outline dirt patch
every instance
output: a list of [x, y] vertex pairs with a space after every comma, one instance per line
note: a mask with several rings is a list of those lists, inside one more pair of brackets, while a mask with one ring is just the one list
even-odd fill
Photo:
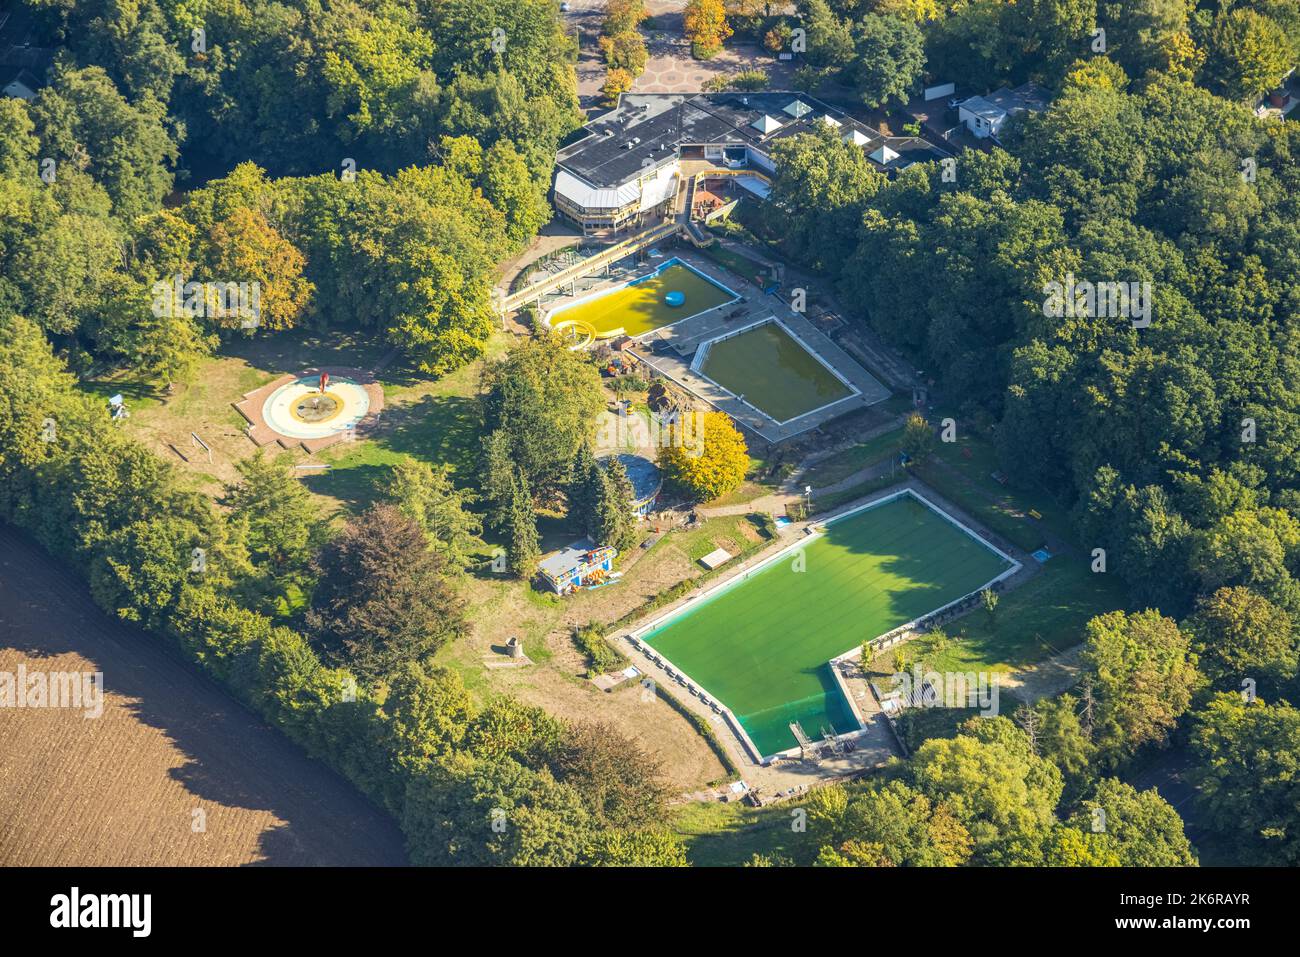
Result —
[[[493, 673], [502, 676], [501, 686], [523, 701], [542, 707], [550, 713], [575, 723], [600, 721], [612, 724], [662, 763], [664, 776], [677, 788], [690, 790], [724, 777], [725, 769], [708, 744], [685, 718], [654, 694], [643, 694], [639, 685], [624, 685], [610, 692], [601, 692], [588, 680], [577, 676], [586, 667], [565, 633], [552, 636], [556, 653], [547, 666]], [[561, 644], [570, 646], [566, 652], [558, 648]]]
[[394, 822], [340, 778], [163, 649], [162, 640], [111, 619], [94, 606], [80, 581], [11, 529], [0, 527], [0, 671], [16, 673], [19, 666], [41, 671], [103, 672], [105, 691], [102, 716], [87, 719], [85, 710], [17, 708], [0, 711], [0, 866], [31, 865], [63, 866], [386, 865], [406, 863], [402, 837]]
[[1082, 643], [1034, 665], [998, 676], [1001, 689], [1013, 692], [1018, 700], [1028, 703], [1032, 703], [1044, 697], [1054, 697], [1072, 688], [1080, 679], [1082, 671], [1081, 655], [1084, 648]]
[[[710, 747], [685, 718], [656, 697], [643, 702], [639, 687], [625, 687], [606, 694], [585, 678], [586, 661], [570, 639], [573, 628], [595, 622], [612, 622], [642, 606], [646, 601], [684, 579], [698, 577], [702, 572], [682, 549], [666, 541], [637, 557], [633, 571], [617, 584], [560, 598], [527, 591], [519, 584], [472, 578], [466, 585], [472, 629], [442, 654], [445, 661], [459, 668], [469, 686], [480, 694], [507, 693], [570, 721], [608, 721], [663, 762], [665, 775], [677, 788], [694, 789], [722, 777], [726, 771]], [[485, 662], [505, 661], [499, 650], [511, 636], [520, 638], [533, 665], [522, 668], [487, 668]]]

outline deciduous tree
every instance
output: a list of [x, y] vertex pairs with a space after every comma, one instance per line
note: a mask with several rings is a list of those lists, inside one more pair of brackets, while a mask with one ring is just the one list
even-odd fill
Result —
[[702, 448], [689, 448], [679, 429], [672, 441], [660, 450], [659, 460], [667, 479], [698, 501], [708, 501], [724, 495], [740, 486], [749, 468], [748, 450], [743, 437], [726, 414], [717, 410], [703, 413]]
[[421, 527], [390, 504], [377, 504], [347, 523], [342, 532], [322, 549], [314, 567], [318, 580], [307, 621], [328, 659], [351, 668], [361, 676], [374, 679], [393, 672], [407, 662], [425, 660], [456, 634], [462, 625], [463, 602], [449, 583], [442, 555], [429, 549]]

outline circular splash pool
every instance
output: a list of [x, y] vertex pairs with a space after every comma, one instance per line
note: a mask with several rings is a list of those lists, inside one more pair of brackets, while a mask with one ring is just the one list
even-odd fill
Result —
[[294, 439], [320, 439], [351, 429], [367, 414], [370, 404], [369, 395], [360, 384], [346, 377], [333, 377], [329, 379], [326, 390], [321, 393], [317, 374], [302, 377], [279, 388], [266, 399], [262, 412], [265, 423], [277, 432]]

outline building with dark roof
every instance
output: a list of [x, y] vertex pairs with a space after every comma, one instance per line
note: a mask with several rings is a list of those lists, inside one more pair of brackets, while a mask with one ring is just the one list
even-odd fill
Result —
[[15, 2], [0, 4], [0, 95], [31, 100], [44, 83], [45, 77], [53, 60], [54, 50], [40, 45], [39, 32], [31, 10]]
[[639, 518], [645, 517], [662, 489], [662, 476], [658, 465], [646, 456], [630, 453], [617, 453], [600, 457], [600, 461], [604, 463], [615, 456], [623, 466], [633, 489], [632, 511]]
[[558, 151], [553, 196], [556, 209], [587, 232], [615, 232], [635, 227], [673, 212], [682, 174], [683, 159], [734, 170], [748, 168], [770, 173], [776, 168], [770, 154], [771, 143], [822, 127], [832, 128], [840, 137], [882, 157], [871, 161], [883, 172], [891, 173], [922, 158], [937, 159], [951, 154], [916, 137], [889, 137], [808, 95], [794, 92], [728, 92], [692, 94], [622, 94], [616, 107], [585, 126], [586, 135]]

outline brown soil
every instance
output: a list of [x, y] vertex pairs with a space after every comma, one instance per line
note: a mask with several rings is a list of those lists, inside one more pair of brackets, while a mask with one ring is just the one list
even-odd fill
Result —
[[725, 770], [718, 758], [685, 718], [655, 695], [643, 695], [640, 686], [622, 686], [610, 692], [602, 692], [580, 675], [585, 674], [585, 665], [566, 634], [552, 636], [550, 644], [558, 653], [547, 665], [495, 673], [501, 689], [530, 704], [541, 707], [552, 714], [575, 723], [604, 722], [615, 726], [661, 763], [663, 777], [678, 789], [691, 790], [724, 777]]
[[[394, 823], [344, 781], [167, 651], [162, 639], [116, 621], [97, 609], [79, 580], [12, 529], [0, 526], [0, 671], [15, 673], [20, 663], [30, 670], [103, 672], [105, 689], [103, 715], [88, 719], [77, 709], [0, 708], [0, 866], [213, 865], [390, 865], [406, 863], [402, 837]], [[203, 811], [205, 830], [195, 831], [196, 810]]]

